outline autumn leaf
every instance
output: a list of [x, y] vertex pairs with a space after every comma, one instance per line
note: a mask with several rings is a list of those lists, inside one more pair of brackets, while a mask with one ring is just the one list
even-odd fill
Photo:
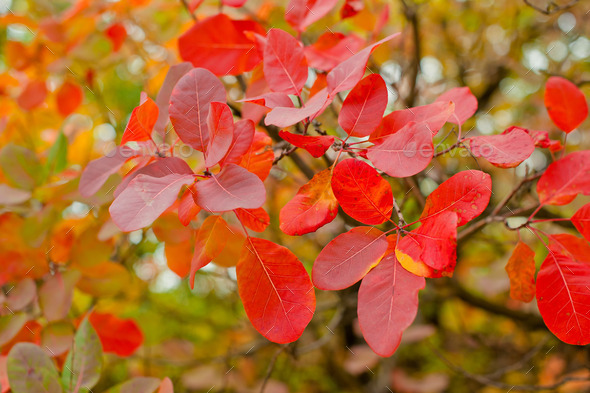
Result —
[[248, 317], [258, 332], [270, 340], [277, 343], [288, 343], [298, 339], [313, 316], [315, 309], [315, 293], [310, 279], [304, 267], [294, 254], [286, 248], [264, 239], [249, 238], [244, 245], [237, 267], [237, 276], [239, 293]]
[[567, 133], [569, 133], [578, 127], [588, 116], [588, 107], [585, 96], [578, 87], [567, 79], [557, 76], [552, 76], [546, 81], [544, 100], [545, 106], [551, 119], [558, 128]]
[[307, 183], [298, 190], [297, 195], [293, 198], [281, 209], [279, 218], [281, 230], [288, 235], [297, 236], [316, 231], [319, 228], [334, 220], [338, 211], [338, 202], [332, 190], [331, 182], [332, 176], [329, 168], [318, 173]]
[[338, 236], [325, 246], [316, 259], [312, 272], [312, 279], [315, 286], [320, 289], [327, 290], [338, 290], [346, 288], [354, 284], [364, 277], [373, 267], [377, 265], [387, 250], [388, 244], [384, 233], [372, 227], [355, 227], [349, 231]]
[[535, 253], [526, 243], [519, 241], [510, 258], [505, 268], [510, 279], [510, 294], [511, 298], [525, 302], [531, 302], [535, 295], [535, 263], [534, 259]]
[[347, 159], [337, 164], [334, 170], [331, 183], [334, 194], [345, 212], [353, 218], [365, 224], [372, 225], [378, 225], [388, 220], [393, 209], [393, 195], [389, 183], [378, 174], [376, 170], [369, 165], [359, 160], [353, 159]]

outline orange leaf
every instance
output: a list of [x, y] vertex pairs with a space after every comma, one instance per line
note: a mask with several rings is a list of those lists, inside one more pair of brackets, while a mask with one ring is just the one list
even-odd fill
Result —
[[535, 292], [535, 281], [534, 277], [535, 273], [534, 251], [525, 243], [519, 241], [505, 268], [510, 279], [510, 294], [511, 298], [525, 302], [530, 302], [534, 298]]
[[285, 233], [289, 235], [301, 235], [315, 231], [324, 225], [334, 220], [338, 211], [338, 202], [335, 197], [331, 185], [332, 175], [330, 170], [326, 169], [318, 173], [306, 184], [299, 189], [296, 196], [281, 209], [279, 218], [280, 222], [280, 229]]

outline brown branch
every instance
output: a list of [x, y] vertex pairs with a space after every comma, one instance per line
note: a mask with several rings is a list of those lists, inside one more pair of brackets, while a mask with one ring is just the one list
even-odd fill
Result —
[[198, 21], [196, 15], [193, 14], [190, 10], [189, 4], [188, 4], [187, 0], [180, 0], [182, 4], [186, 10], [193, 20], [195, 22], [197, 22]]
[[494, 314], [510, 318], [523, 324], [532, 329], [547, 329], [546, 326], [541, 317], [535, 314], [528, 313], [517, 310], [510, 309], [496, 303], [491, 302], [483, 298], [473, 294], [462, 286], [454, 279], [450, 279], [449, 282], [455, 296], [466, 303]]
[[267, 371], [265, 377], [263, 381], [260, 389], [260, 393], [264, 393], [264, 391], [273, 371], [276, 364], [276, 362], [280, 354], [286, 349], [287, 349], [290, 344], [285, 344], [287, 345], [282, 345], [275, 353], [272, 358], [267, 369]]
[[414, 53], [409, 77], [410, 81], [410, 90], [408, 95], [405, 99], [405, 104], [409, 107], [413, 107], [415, 103], [418, 92], [417, 91], [417, 84], [418, 74], [420, 69], [421, 49], [418, 14], [415, 5], [414, 7], [410, 7], [405, 0], [401, 0], [404, 10], [404, 15], [406, 19], [410, 24], [412, 32], [412, 37], [414, 48]]
[[546, 15], [550, 15], [558, 12], [566, 10], [572, 7], [577, 4], [580, 0], [574, 0], [571, 2], [562, 6], [559, 5], [552, 1], [549, 2], [546, 8], [542, 8], [534, 4], [529, 0], [524, 0], [524, 3], [535, 10]]

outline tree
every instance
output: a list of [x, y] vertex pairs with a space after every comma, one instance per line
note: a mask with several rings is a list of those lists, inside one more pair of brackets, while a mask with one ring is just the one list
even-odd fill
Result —
[[0, 122], [2, 126], [0, 221], [3, 295], [0, 316], [1, 390], [15, 393], [101, 391], [118, 392], [227, 391], [466, 391], [488, 386], [503, 390], [587, 389], [584, 346], [590, 343], [590, 255], [589, 206], [580, 195], [590, 195], [590, 153], [580, 139], [589, 113], [585, 93], [588, 41], [582, 4], [496, 4], [491, 10], [481, 2], [444, 4], [368, 1], [292, 0], [287, 4], [238, 1], [165, 1], [89, 2], [82, 0], [34, 8], [27, 3], [6, 5]]

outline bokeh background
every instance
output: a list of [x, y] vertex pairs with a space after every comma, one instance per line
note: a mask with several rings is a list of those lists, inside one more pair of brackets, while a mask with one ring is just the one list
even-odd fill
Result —
[[[174, 213], [165, 213], [152, 228], [127, 234], [119, 233], [109, 220], [108, 207], [113, 195], [102, 192], [92, 199], [81, 198], [76, 189], [82, 168], [116, 146], [142, 91], [155, 98], [170, 65], [180, 63], [176, 39], [194, 23], [188, 11], [196, 2], [176, 0], [76, 1], [50, 0], [0, 0], [0, 266], [1, 304], [10, 305], [12, 290], [28, 300], [16, 317], [5, 309], [0, 310], [0, 367], [15, 341], [32, 341], [56, 349], [57, 364], [62, 363], [74, 325], [90, 309], [135, 321], [142, 333], [126, 331], [111, 339], [135, 340], [139, 348], [124, 356], [109, 352], [97, 392], [133, 376], [171, 377], [177, 392], [260, 392], [299, 392], [507, 392], [514, 385], [557, 385], [554, 390], [569, 392], [589, 391], [590, 382], [561, 383], [564, 377], [589, 378], [590, 350], [561, 343], [544, 326], [534, 303], [525, 304], [509, 299], [509, 280], [504, 267], [519, 236], [499, 221], [460, 236], [457, 271], [452, 279], [429, 280], [421, 294], [418, 316], [393, 358], [378, 358], [363, 341], [356, 317], [356, 286], [340, 292], [317, 291], [317, 312], [300, 341], [287, 346], [270, 343], [252, 329], [237, 293], [235, 277], [236, 249], [198, 273], [194, 291], [174, 270], [192, 257], [191, 230], [182, 227]], [[543, 104], [543, 86], [549, 75], [566, 76], [590, 96], [590, 1], [459, 1], [365, 0], [359, 13], [342, 21], [339, 8], [310, 27], [300, 38], [309, 45], [328, 29], [372, 39], [375, 27], [386, 14], [388, 20], [376, 38], [402, 31], [400, 45], [385, 45], [373, 53], [369, 68], [381, 74], [390, 87], [388, 111], [426, 104], [451, 87], [468, 85], [479, 100], [478, 112], [463, 128], [472, 135], [496, 134], [513, 125], [548, 131], [556, 139], [563, 138], [550, 121]], [[420, 200], [456, 171], [480, 166], [494, 175], [493, 207], [527, 174], [547, 167], [551, 154], [538, 150], [516, 169], [501, 170], [467, 156], [449, 155], [433, 163], [435, 169], [405, 181], [391, 181], [395, 197], [401, 199], [407, 220], [420, 215]], [[321, 248], [347, 227], [340, 217], [314, 234], [291, 238], [279, 231], [278, 212], [308, 179], [288, 157], [273, 168], [266, 183], [271, 226], [261, 235], [291, 249], [309, 269]], [[296, 34], [284, 20], [286, 1], [249, 0], [243, 8], [222, 10], [235, 18], [254, 18], [268, 28], [275, 26]], [[567, 137], [568, 150], [588, 148], [589, 120]], [[247, 73], [242, 80], [223, 76], [230, 101], [244, 98], [240, 84], [253, 76]], [[535, 191], [524, 187], [512, 202], [515, 209], [535, 206]], [[585, 201], [581, 199], [565, 207], [540, 211], [547, 217], [569, 217]], [[219, 2], [207, 0], [193, 11], [198, 19], [219, 13]], [[65, 299], [56, 298], [48, 283], [57, 271], [64, 277]], [[48, 320], [43, 301], [67, 305], [60, 320]], [[339, 134], [335, 115], [328, 110], [319, 120], [329, 133]], [[325, 163], [299, 151], [296, 156], [315, 171], [325, 169]], [[531, 234], [521, 235], [532, 242], [540, 265], [547, 251]], [[569, 231], [568, 224], [547, 224], [546, 231]], [[125, 171], [110, 178], [105, 190], [117, 185]], [[453, 131], [448, 123], [441, 135]], [[310, 73], [309, 88], [317, 76]], [[444, 143], [454, 143], [453, 134]]]

